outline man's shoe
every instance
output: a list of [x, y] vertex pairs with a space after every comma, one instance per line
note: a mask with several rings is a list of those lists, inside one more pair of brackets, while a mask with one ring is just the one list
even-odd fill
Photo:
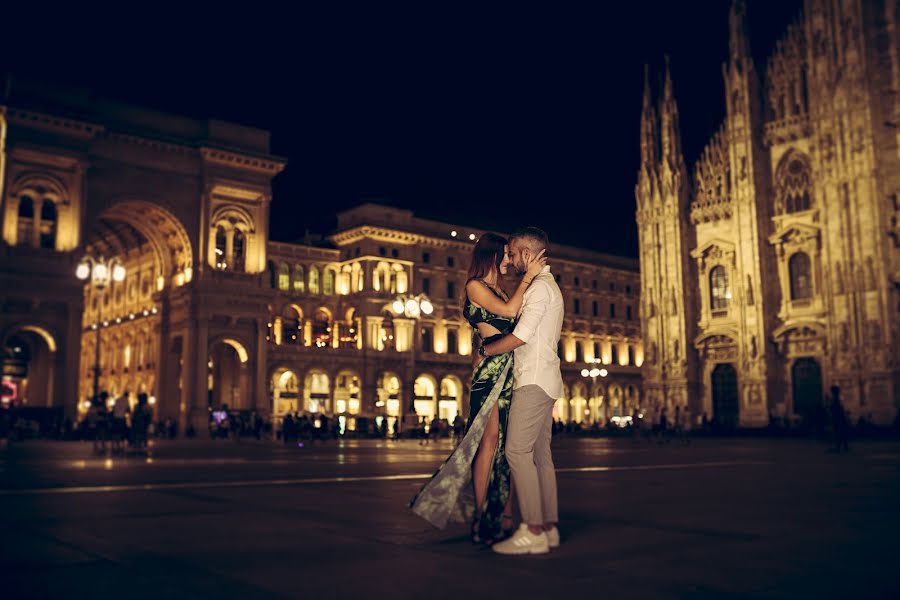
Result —
[[522, 523], [515, 533], [508, 539], [497, 543], [492, 546], [493, 551], [500, 554], [510, 555], [533, 554], [544, 554], [549, 552], [549, 546], [547, 536], [542, 532], [539, 534], [533, 534], [528, 528], [527, 524]]
[[560, 537], [558, 528], [554, 525], [550, 530], [544, 531], [548, 541], [548, 546], [552, 549], [560, 547]]

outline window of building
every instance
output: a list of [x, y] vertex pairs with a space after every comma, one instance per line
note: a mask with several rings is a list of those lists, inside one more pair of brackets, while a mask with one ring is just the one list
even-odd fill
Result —
[[611, 346], [611, 362], [614, 366], [619, 364], [619, 359], [618, 346], [615, 342]]
[[379, 247], [379, 255], [382, 256], [386, 256], [386, 248], [384, 247]]
[[278, 272], [278, 289], [283, 291], [287, 291], [290, 286], [290, 275], [289, 266], [285, 263], [279, 263]]
[[580, 285], [580, 278], [577, 276], [575, 276], [574, 279], [574, 286], [576, 286], [576, 287]]
[[597, 301], [592, 301], [592, 315], [596, 318], [599, 314], [599, 306]]
[[[227, 260], [226, 253], [227, 237], [224, 227], [220, 226], [216, 228], [215, 243], [215, 251], [216, 269], [223, 270], [227, 268]], [[279, 289], [286, 289], [288, 288], [282, 288], [279, 280]]]
[[433, 352], [433, 330], [429, 327], [423, 327], [421, 335], [422, 345], [422, 352]]
[[232, 248], [233, 256], [233, 261], [232, 270], [239, 272], [245, 272], [245, 238], [243, 232], [235, 228], [233, 238], [233, 244]]
[[324, 273], [323, 292], [326, 295], [334, 295], [335, 289], [335, 282], [336, 276], [335, 271], [331, 269], [327, 269]]
[[455, 283], [451, 281], [447, 281], [447, 298], [452, 299], [456, 297], [455, 287]]
[[355, 256], [358, 257], [361, 255], [361, 249], [360, 247], [356, 247], [355, 250]]
[[616, 286], [615, 282], [610, 282], [609, 285], [609, 289], [610, 291], [614, 291], [616, 290]]
[[430, 263], [430, 253], [426, 252], [423, 252], [422, 257], [422, 261], [425, 265]]
[[575, 341], [575, 360], [578, 364], [584, 362], [584, 356], [582, 343], [579, 341]]
[[792, 300], [808, 300], [813, 296], [811, 273], [811, 262], [809, 256], [803, 252], [797, 252], [790, 257], [789, 262], [790, 290]]
[[458, 354], [458, 332], [454, 329], [447, 329], [447, 350], [448, 354]]
[[32, 198], [24, 194], [20, 199], [18, 210], [17, 235], [17, 244], [29, 246], [32, 244], [32, 234], [34, 226], [34, 207]]
[[55, 203], [45, 199], [42, 205], [41, 211], [40, 236], [40, 248], [54, 249], [55, 245], [57, 218], [57, 212]]
[[614, 303], [610, 303], [609, 308], [609, 318], [612, 318], [611, 319], [616, 317], [616, 306]]
[[592, 282], [592, 289], [595, 289], [595, 291], [598, 287], [598, 282], [595, 278]]
[[626, 285], [625, 287], [625, 291], [626, 295], [630, 295], [631, 293], [631, 287], [630, 285]]
[[600, 343], [595, 341], [594, 343], [593, 341], [593, 358], [596, 360], [601, 358], [601, 354]]
[[632, 308], [629, 304], [626, 307], [626, 320], [631, 321], [632, 319]]
[[711, 307], [713, 312], [720, 311], [727, 311], [731, 295], [729, 288], [726, 268], [720, 265], [712, 269], [709, 276]]
[[448, 256], [447, 259], [447, 266], [452, 268], [453, 267], [455, 266], [455, 260], [453, 256]]
[[309, 268], [308, 278], [309, 278], [308, 292], [312, 294], [319, 294], [319, 273], [318, 269], [314, 266]]
[[628, 365], [633, 366], [635, 366], [635, 349], [633, 345], [628, 345], [627, 349], [628, 355]]
[[422, 292], [426, 294], [430, 294], [430, 278], [423, 278], [422, 281]]
[[398, 258], [399, 256], [399, 250], [395, 248], [392, 248], [391, 251], [391, 256], [394, 258]]
[[305, 289], [305, 275], [303, 266], [300, 264], [296, 264], [294, 268], [293, 279], [292, 278], [293, 288], [294, 292], [299, 293], [303, 293]]
[[557, 274], [556, 276], [555, 274], [555, 280], [557, 283], [557, 284], [561, 283], [561, 276]]
[[581, 309], [580, 303], [580, 299], [576, 298], [573, 301], [573, 307], [575, 315], [580, 314], [580, 307]]

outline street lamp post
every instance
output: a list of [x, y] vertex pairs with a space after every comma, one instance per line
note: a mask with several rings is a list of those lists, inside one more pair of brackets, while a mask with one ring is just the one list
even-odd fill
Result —
[[[414, 296], [399, 295], [391, 304], [391, 309], [396, 316], [402, 316], [417, 322], [422, 315], [429, 315], [433, 313], [434, 307], [429, 298], [424, 293]], [[404, 427], [414, 427], [419, 423], [415, 409], [415, 397], [414, 390], [409, 399], [408, 405], [404, 409], [400, 419]], [[410, 342], [410, 362], [414, 364], [415, 358], [415, 329], [413, 329], [413, 338]], [[413, 381], [413, 391], [415, 386]]]
[[[585, 368], [581, 370], [581, 375], [586, 378], [588, 377], [592, 378], [591, 395], [595, 393], [597, 377], [605, 378], [608, 374], [608, 370], [602, 367], [597, 367], [598, 364], [602, 365], [602, 360], [598, 358], [595, 358], [588, 362], [591, 368]], [[604, 402], [604, 420], [608, 422], [608, 402]]]
[[[76, 277], [80, 280], [88, 282], [98, 292], [102, 294], [112, 281], [119, 282], [124, 281], [126, 274], [126, 268], [116, 256], [106, 260], [101, 256], [97, 258], [88, 255], [83, 258], [76, 269]], [[97, 308], [97, 320], [94, 326], [96, 333], [95, 355], [93, 371], [94, 375], [93, 386], [93, 400], [99, 399], [99, 382], [101, 370], [100, 366], [101, 322], [102, 299], [98, 297]]]

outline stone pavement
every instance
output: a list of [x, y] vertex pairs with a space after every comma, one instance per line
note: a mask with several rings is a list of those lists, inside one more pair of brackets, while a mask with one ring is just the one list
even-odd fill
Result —
[[897, 544], [900, 527], [900, 444], [886, 441], [855, 443], [850, 455], [833, 455], [817, 442], [805, 440], [701, 439], [688, 446], [635, 444], [623, 439], [555, 439], [563, 546], [545, 557], [501, 557], [471, 544], [462, 525], [438, 532], [407, 511], [404, 505], [450, 450], [447, 442], [422, 447], [414, 442], [346, 441], [296, 448], [265, 441], [219, 442], [192, 440], [156, 443], [150, 456], [93, 457], [89, 444], [40, 442], [17, 443], [0, 455], [1, 597], [258, 598], [334, 597], [339, 598], [553, 598], [562, 596], [599, 598], [900, 597]]

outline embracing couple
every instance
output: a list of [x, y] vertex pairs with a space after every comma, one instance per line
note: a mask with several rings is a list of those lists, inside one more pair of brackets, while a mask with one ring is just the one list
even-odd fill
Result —
[[[564, 314], [563, 298], [544, 256], [549, 240], [542, 230], [530, 226], [514, 233], [508, 240], [491, 232], [482, 236], [474, 247], [467, 280], [464, 314], [482, 340], [472, 378], [469, 420], [463, 441], [410, 503], [412, 510], [440, 529], [450, 520], [470, 522], [473, 542], [489, 544], [499, 554], [542, 554], [559, 545], [556, 475], [551, 455], [552, 411], [555, 400], [562, 396], [563, 387], [557, 350]], [[499, 279], [511, 266], [523, 277], [513, 295], [509, 297], [499, 285]], [[523, 522], [514, 530], [512, 507], [515, 496]]]

